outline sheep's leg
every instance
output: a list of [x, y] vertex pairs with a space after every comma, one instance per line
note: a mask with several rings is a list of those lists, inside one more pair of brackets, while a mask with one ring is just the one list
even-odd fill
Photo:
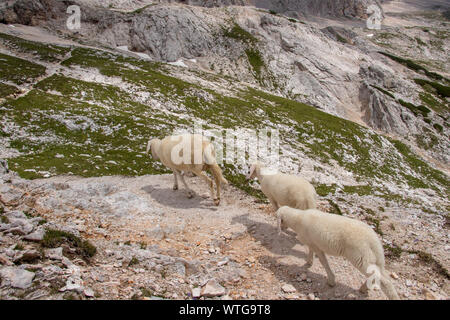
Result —
[[177, 173], [174, 169], [173, 173], [174, 175], [174, 181], [173, 190], [178, 190], [178, 184]]
[[365, 280], [359, 289], [359, 292], [363, 294], [367, 294], [368, 292], [367, 280], [366, 282]]
[[194, 193], [193, 192], [188, 186], [187, 183], [186, 183], [183, 175], [179, 174], [181, 180], [188, 193], [188, 198], [192, 198]]
[[276, 211], [280, 208], [279, 207], [276, 201], [269, 197], [269, 200], [272, 205], [273, 206], [275, 211]]
[[386, 295], [389, 299], [394, 300], [398, 300], [400, 299], [392, 283], [389, 279], [385, 274], [382, 274], [380, 278], [381, 285], [381, 289]]
[[208, 177], [204, 172], [200, 171], [201, 172], [194, 172], [195, 174], [205, 180], [208, 185], [210, 189], [211, 197], [214, 201], [215, 204], [218, 205], [220, 201], [220, 193], [217, 198], [216, 196], [215, 198], [214, 191], [214, 187], [213, 180]]
[[322, 251], [317, 251], [316, 253], [321, 263], [325, 269], [327, 273], [328, 281], [327, 281], [329, 285], [333, 287], [334, 286], [336, 285], [335, 278], [335, 277], [330, 267], [329, 266], [327, 259], [325, 255]]
[[309, 246], [309, 251], [306, 264], [304, 265], [308, 268], [310, 268], [313, 264], [314, 256], [314, 252]]

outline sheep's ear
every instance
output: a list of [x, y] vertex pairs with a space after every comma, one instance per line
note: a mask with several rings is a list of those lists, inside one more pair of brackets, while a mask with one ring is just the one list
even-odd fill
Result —
[[253, 164], [254, 165], [251, 165], [249, 174], [246, 176], [247, 181], [248, 180], [252, 178], [250, 177], [252, 177], [254, 172], [256, 168], [257, 167]]

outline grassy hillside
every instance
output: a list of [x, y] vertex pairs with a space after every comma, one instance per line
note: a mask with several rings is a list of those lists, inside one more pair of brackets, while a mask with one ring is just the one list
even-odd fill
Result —
[[[391, 192], [382, 186], [388, 183], [409, 188], [430, 188], [442, 195], [448, 195], [449, 183], [446, 175], [432, 168], [401, 142], [389, 139], [357, 124], [322, 112], [313, 107], [244, 86], [239, 89], [229, 89], [229, 95], [172, 76], [169, 66], [86, 48], [50, 46], [1, 35], [0, 42], [14, 52], [25, 52], [34, 58], [34, 63], [4, 54], [0, 54], [0, 97], [4, 98], [0, 106], [0, 115], [5, 125], [0, 133], [4, 143], [20, 151], [21, 155], [9, 160], [11, 169], [18, 171], [22, 177], [31, 178], [68, 173], [85, 176], [120, 175], [140, 175], [167, 172], [161, 165], [143, 154], [148, 137], [161, 137], [172, 133], [174, 129], [192, 127], [192, 120], [200, 120], [207, 124], [205, 128], [262, 128], [267, 126], [279, 128], [283, 154], [298, 162], [301, 154], [318, 163], [318, 170], [338, 168], [352, 173], [361, 186], [350, 186], [344, 191], [350, 193], [377, 193], [391, 198]], [[246, 169], [227, 164], [225, 168], [226, 177], [235, 185], [251, 193], [260, 195], [243, 180]], [[73, 78], [68, 71], [73, 69], [101, 75], [112, 84], [97, 83]], [[15, 85], [33, 83], [31, 90], [19, 97], [15, 97]], [[334, 191], [333, 186], [319, 185], [318, 189], [323, 195]], [[197, 74], [211, 83], [214, 76]], [[49, 74], [49, 65], [56, 67], [56, 72]], [[287, 148], [298, 151], [293, 154], [285, 152]]]

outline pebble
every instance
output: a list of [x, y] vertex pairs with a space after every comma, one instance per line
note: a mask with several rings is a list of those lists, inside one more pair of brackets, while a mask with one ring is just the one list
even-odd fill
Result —
[[308, 294], [307, 299], [310, 300], [315, 300], [315, 295], [313, 293], [309, 293], [311, 294]]
[[399, 277], [395, 272], [392, 272], [391, 275], [392, 278], [396, 280], [400, 278]]
[[199, 298], [201, 295], [201, 288], [196, 287], [198, 288], [193, 288], [192, 291], [192, 297], [195, 298]]
[[225, 294], [225, 288], [218, 283], [216, 279], [210, 279], [202, 289], [201, 294], [203, 296], [208, 297], [212, 297], [221, 296]]
[[86, 297], [94, 297], [94, 295], [95, 295], [93, 290], [89, 288], [85, 288], [83, 292]]
[[280, 288], [286, 293], [293, 293], [297, 291], [294, 286], [293, 286], [290, 284], [285, 284]]

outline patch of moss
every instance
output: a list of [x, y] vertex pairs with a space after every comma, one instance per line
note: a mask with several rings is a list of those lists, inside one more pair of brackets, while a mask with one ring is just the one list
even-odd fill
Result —
[[245, 52], [247, 56], [249, 62], [252, 67], [252, 68], [255, 73], [255, 77], [258, 79], [262, 78], [261, 77], [261, 72], [264, 66], [264, 62], [260, 53], [257, 49], [252, 48], [250, 49], [246, 49]]
[[139, 264], [139, 260], [135, 257], [133, 257], [130, 261], [128, 265], [129, 266], [131, 266]]
[[439, 123], [434, 123], [433, 126], [437, 131], [441, 133], [443, 132], [443, 128], [442, 125], [438, 124]]
[[418, 64], [410, 59], [405, 59], [388, 53], [379, 51], [379, 53], [384, 55], [397, 62], [407, 67], [412, 70], [416, 71], [417, 72], [422, 71], [429, 77], [438, 80], [444, 80], [445, 78], [441, 75], [438, 74], [434, 72], [431, 72], [424, 67]]
[[450, 87], [448, 86], [443, 85], [439, 83], [422, 79], [414, 79], [415, 82], [419, 85], [423, 87], [427, 85], [430, 86], [435, 89], [438, 94], [444, 98], [446, 98], [450, 97]]
[[56, 45], [45, 43], [36, 42], [23, 39], [13, 36], [2, 33], [0, 33], [0, 42], [11, 50], [19, 52], [32, 54], [40, 60], [50, 62], [54, 62], [61, 61], [64, 57], [71, 49], [70, 47], [64, 47]]
[[258, 39], [252, 35], [252, 34], [245, 30], [238, 24], [235, 21], [230, 29], [223, 28], [223, 36], [240, 41], [241, 41], [250, 45], [255, 45], [258, 41]]
[[27, 82], [31, 82], [35, 79], [45, 74], [46, 68], [43, 66], [21, 59], [8, 55], [0, 53], [0, 70], [3, 70], [0, 74], [0, 80], [12, 82], [16, 84], [22, 84]]
[[372, 85], [370, 86], [378, 90], [386, 95], [387, 95], [395, 100], [395, 96], [393, 94], [382, 88], [374, 85]]
[[414, 113], [415, 116], [418, 116], [420, 113], [425, 119], [431, 111], [431, 110], [426, 107], [422, 105], [417, 106], [411, 103], [405, 101], [401, 99], [399, 99], [398, 102], [403, 106], [407, 108]]
[[0, 98], [4, 98], [12, 95], [19, 92], [19, 91], [16, 87], [2, 83], [0, 83]]
[[373, 194], [373, 188], [369, 185], [359, 185], [357, 186], [344, 186], [343, 191], [346, 193], [354, 194], [358, 194], [360, 196], [370, 195]]
[[338, 215], [343, 215], [343, 214], [338, 204], [331, 200], [332, 199], [327, 199], [327, 200], [331, 206], [331, 210], [330, 213]]
[[96, 247], [92, 245], [89, 241], [83, 240], [71, 233], [63, 231], [52, 229], [47, 229], [41, 242], [41, 246], [49, 248], [55, 248], [60, 246], [65, 243], [68, 244], [75, 249], [77, 253], [85, 259], [93, 257], [97, 251]]
[[337, 186], [336, 184], [328, 185], [324, 184], [320, 184], [316, 186], [315, 187], [316, 193], [320, 196], [326, 196], [330, 194], [334, 194], [336, 192]]

